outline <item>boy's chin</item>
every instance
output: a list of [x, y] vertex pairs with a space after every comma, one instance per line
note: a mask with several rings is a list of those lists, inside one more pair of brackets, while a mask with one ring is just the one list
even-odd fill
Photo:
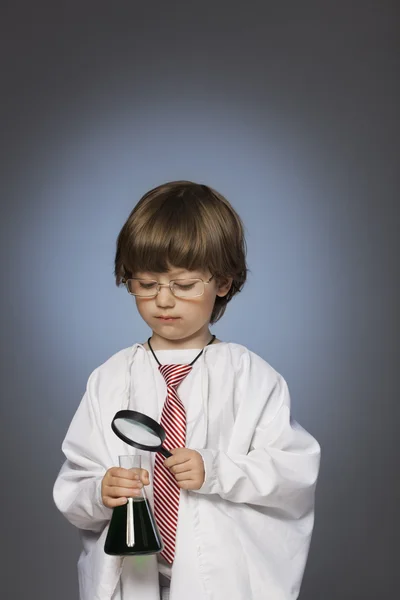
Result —
[[172, 340], [184, 339], [186, 337], [185, 333], [180, 330], [174, 325], [163, 324], [163, 325], [157, 327], [152, 329], [153, 333], [158, 336], [165, 339]]
[[161, 338], [166, 340], [175, 342], [180, 341], [184, 342], [193, 337], [195, 333], [194, 331], [187, 331], [182, 328], [177, 327], [172, 325], [171, 326], [165, 325], [165, 326], [154, 328], [152, 329], [153, 334]]

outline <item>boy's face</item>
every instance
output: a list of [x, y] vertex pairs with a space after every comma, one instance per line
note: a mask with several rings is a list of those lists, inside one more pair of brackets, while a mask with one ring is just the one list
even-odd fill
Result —
[[211, 273], [207, 271], [190, 271], [180, 268], [172, 268], [166, 273], [138, 272], [134, 274], [135, 278], [154, 280], [161, 284], [166, 284], [166, 287], [162, 287], [156, 297], [152, 298], [135, 297], [137, 307], [140, 314], [143, 319], [153, 331], [152, 339], [157, 345], [158, 349], [165, 349], [174, 347], [201, 348], [210, 340], [209, 324], [216, 296], [225, 296], [229, 291], [231, 284], [231, 280], [227, 280], [222, 286], [214, 279], [204, 286], [204, 295], [184, 300], [173, 295], [168, 285], [171, 280], [180, 279], [198, 278], [207, 281], [211, 278]]

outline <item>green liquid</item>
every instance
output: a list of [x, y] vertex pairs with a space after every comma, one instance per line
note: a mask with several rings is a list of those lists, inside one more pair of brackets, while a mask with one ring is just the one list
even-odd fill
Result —
[[162, 540], [153, 517], [151, 509], [146, 499], [134, 499], [133, 504], [134, 528], [134, 545], [131, 547], [126, 545], [126, 526], [127, 520], [128, 504], [114, 508], [104, 548], [105, 553], [111, 555], [130, 555], [151, 554], [160, 552], [163, 548]]

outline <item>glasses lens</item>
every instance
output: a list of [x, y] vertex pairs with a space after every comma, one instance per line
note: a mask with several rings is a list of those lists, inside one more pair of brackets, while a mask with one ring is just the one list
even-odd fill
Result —
[[181, 298], [192, 298], [197, 296], [201, 296], [204, 292], [204, 284], [202, 280], [196, 279], [180, 279], [172, 282], [172, 287], [174, 295]]
[[145, 297], [149, 297], [157, 295], [157, 281], [147, 280], [130, 279], [127, 282], [128, 289], [130, 293], [138, 296]]

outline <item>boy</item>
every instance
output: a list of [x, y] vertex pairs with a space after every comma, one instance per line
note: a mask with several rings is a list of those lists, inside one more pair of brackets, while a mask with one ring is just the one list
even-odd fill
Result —
[[[292, 600], [298, 597], [313, 526], [315, 488], [319, 465], [319, 444], [290, 417], [290, 395], [285, 380], [262, 359], [239, 344], [222, 342], [212, 337], [208, 327], [222, 316], [230, 299], [241, 290], [246, 280], [245, 243], [241, 220], [226, 199], [207, 186], [182, 181], [165, 184], [148, 192], [135, 207], [119, 234], [115, 263], [116, 283], [125, 285], [136, 301], [138, 311], [153, 333], [147, 342], [119, 352], [92, 373], [84, 396], [62, 445], [66, 460], [54, 486], [54, 499], [62, 514], [82, 532], [83, 551], [78, 564], [81, 600], [153, 600], [169, 597], [173, 600]], [[144, 483], [164, 542], [163, 554], [122, 559], [104, 554], [104, 543], [113, 508], [136, 496]], [[174, 455], [166, 460], [160, 455], [142, 451], [141, 479], [134, 479], [128, 470], [116, 467], [119, 455], [134, 452], [113, 434], [110, 425], [115, 412], [127, 408], [143, 412], [161, 422], [167, 431], [166, 445]]]

